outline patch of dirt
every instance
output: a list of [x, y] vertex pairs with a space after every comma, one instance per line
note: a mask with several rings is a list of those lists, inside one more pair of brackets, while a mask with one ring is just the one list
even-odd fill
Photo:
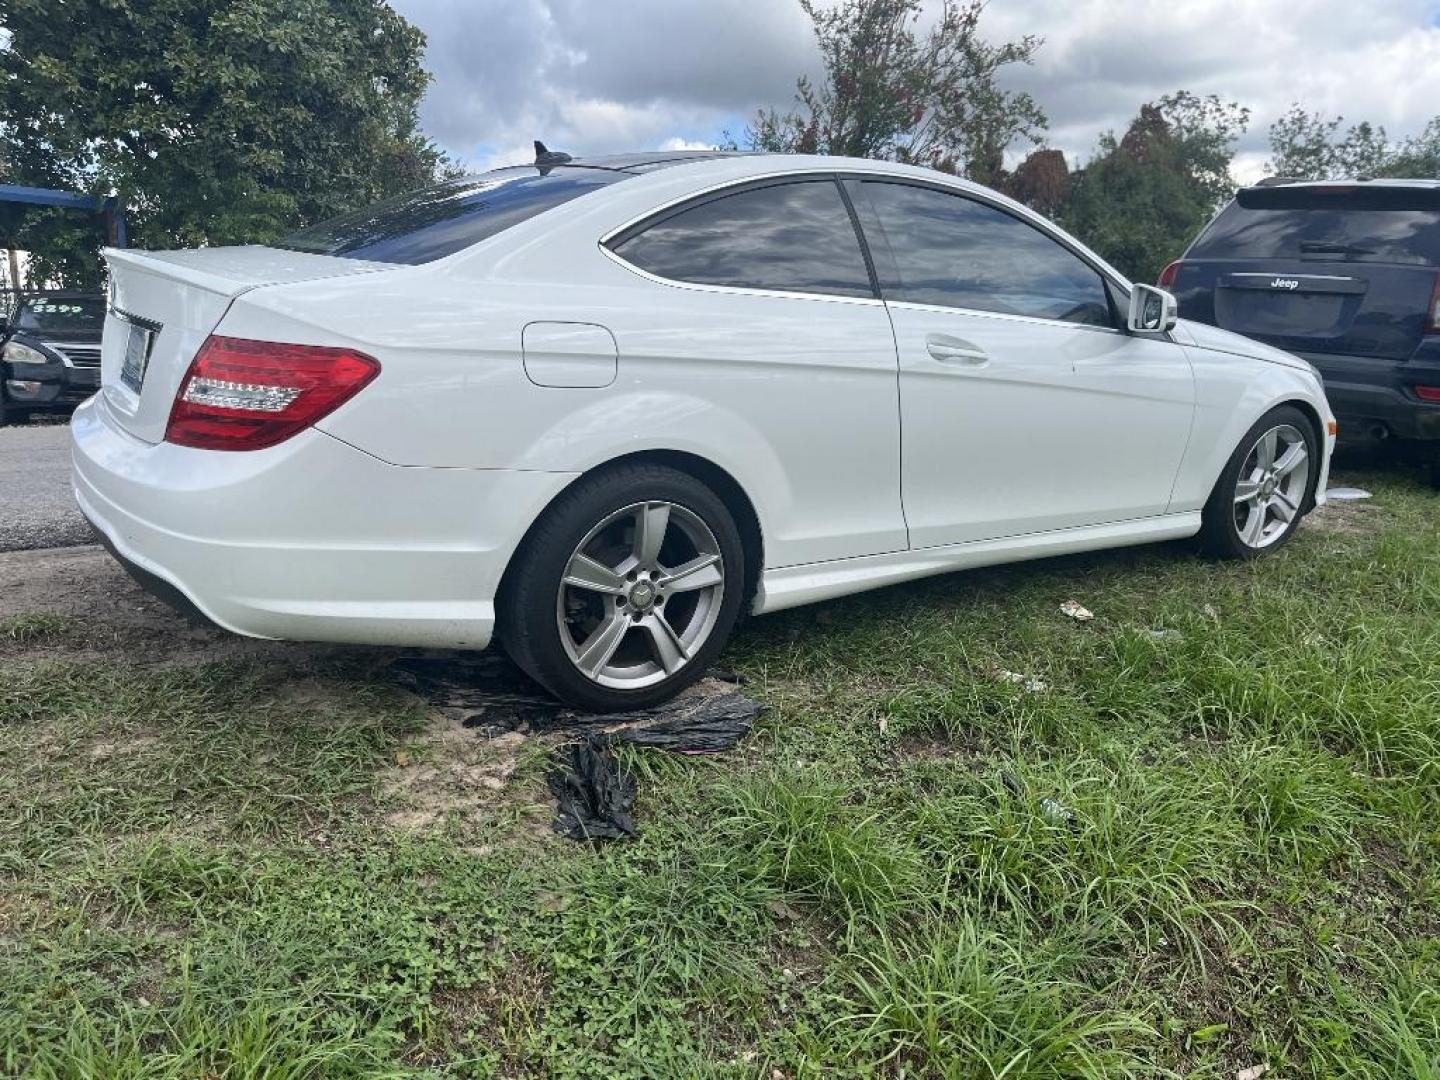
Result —
[[[488, 739], [465, 727], [462, 721], [435, 709], [423, 738], [426, 745], [413, 751], [398, 751], [396, 765], [384, 782], [384, 793], [400, 805], [386, 817], [389, 825], [403, 831], [419, 831], [443, 824], [450, 813], [472, 814], [476, 810], [499, 803], [518, 764], [518, 756], [529, 738], [521, 732], [509, 732]], [[411, 753], [422, 755], [420, 759], [411, 761]]]
[[1372, 499], [1357, 501], [1335, 501], [1316, 507], [1306, 522], [1323, 531], [1343, 535], [1354, 535], [1376, 532], [1383, 528], [1390, 514]]
[[140, 752], [156, 744], [159, 740], [154, 734], [129, 734], [122, 738], [98, 738], [91, 741], [85, 748], [85, 756], [92, 761], [103, 761], [116, 757]]

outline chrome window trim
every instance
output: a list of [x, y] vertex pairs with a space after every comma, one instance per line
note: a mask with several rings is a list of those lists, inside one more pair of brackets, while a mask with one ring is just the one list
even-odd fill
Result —
[[939, 314], [954, 314], [1030, 324], [1041, 326], [1064, 328], [1124, 336], [1131, 336], [1123, 329], [1042, 317], [980, 309], [974, 309], [955, 306], [930, 304], [910, 301], [886, 301], [887, 305], [893, 308]]

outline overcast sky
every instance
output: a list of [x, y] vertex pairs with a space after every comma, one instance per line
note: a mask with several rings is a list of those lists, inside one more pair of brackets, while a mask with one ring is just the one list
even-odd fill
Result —
[[[815, 70], [817, 60], [810, 25], [794, 0], [392, 0], [429, 38], [427, 63], [435, 78], [421, 111], [425, 130], [456, 158], [474, 168], [527, 160], [534, 137], [572, 153], [712, 144], [727, 130], [739, 133], [758, 106], [789, 104], [797, 75]], [[1013, 70], [1008, 83], [1031, 91], [1050, 118], [1048, 143], [1083, 161], [1104, 129], [1122, 129], [1141, 103], [1176, 89], [1219, 94], [1251, 106], [1254, 115], [1235, 167], [1242, 180], [1260, 176], [1267, 156], [1266, 128], [1291, 103], [1383, 124], [1393, 136], [1416, 134], [1440, 109], [1440, 0], [993, 0], [981, 24], [991, 42], [1033, 33], [1045, 37], [1034, 67]]]

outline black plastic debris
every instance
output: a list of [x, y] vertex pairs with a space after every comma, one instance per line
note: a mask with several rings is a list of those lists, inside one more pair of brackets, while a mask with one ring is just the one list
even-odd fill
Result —
[[622, 770], [604, 735], [588, 734], [583, 740], [558, 750], [553, 759], [557, 767], [547, 777], [548, 785], [558, 804], [554, 827], [559, 834], [575, 840], [617, 839], [634, 836], [636, 832], [632, 816], [636, 790], [634, 778]]
[[694, 754], [713, 753], [731, 748], [749, 733], [763, 706], [741, 693], [733, 691], [710, 697], [680, 700], [646, 712], [609, 717], [612, 722], [628, 723], [638, 721], [638, 725], [620, 729], [614, 737], [631, 744]]
[[748, 733], [763, 707], [737, 690], [720, 688], [720, 683], [739, 684], [737, 675], [713, 668], [703, 684], [680, 697], [655, 708], [622, 714], [597, 714], [574, 710], [555, 700], [507, 658], [496, 652], [413, 655], [390, 662], [398, 684], [426, 699], [433, 706], [484, 737], [493, 737], [514, 731], [533, 733], [610, 731], [629, 743], [691, 753], [710, 753], [730, 748]]
[[544, 730], [553, 726], [568, 726], [555, 722], [569, 711], [499, 651], [476, 653], [442, 653], [406, 656], [391, 662], [390, 667], [400, 685], [426, 699], [431, 705], [490, 737], [521, 729]]

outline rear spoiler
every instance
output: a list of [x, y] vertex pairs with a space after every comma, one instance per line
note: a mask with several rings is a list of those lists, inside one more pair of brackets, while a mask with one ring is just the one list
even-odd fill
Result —
[[1295, 210], [1338, 209], [1361, 211], [1423, 211], [1440, 210], [1440, 187], [1371, 184], [1363, 183], [1321, 183], [1263, 182], [1259, 185], [1241, 189], [1235, 199], [1243, 209]]
[[106, 247], [101, 249], [101, 253], [110, 268], [123, 267], [139, 272], [176, 281], [220, 295], [232, 297], [265, 283], [239, 279], [196, 267], [166, 256], [183, 255], [187, 252], [145, 252], [129, 249]]

